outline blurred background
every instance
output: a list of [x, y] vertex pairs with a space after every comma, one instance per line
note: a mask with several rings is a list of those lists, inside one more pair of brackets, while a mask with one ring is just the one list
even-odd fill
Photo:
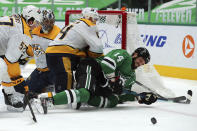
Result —
[[0, 0], [0, 16], [10, 15], [14, 13], [20, 13], [23, 7], [31, 4], [39, 7], [42, 9], [50, 8], [51, 9], [55, 12], [56, 19], [59, 21], [64, 21], [65, 17], [65, 11], [68, 10], [73, 10], [82, 9], [88, 6], [91, 7], [97, 8], [100, 10], [109, 10], [113, 9], [116, 10], [125, 9], [128, 11], [137, 13], [137, 19], [138, 23], [151, 23], [174, 24], [196, 24], [197, 19], [196, 14], [196, 0]]

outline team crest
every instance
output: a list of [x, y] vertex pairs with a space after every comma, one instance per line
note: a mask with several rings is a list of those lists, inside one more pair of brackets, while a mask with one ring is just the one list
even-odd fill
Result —
[[34, 55], [38, 57], [39, 56], [45, 53], [45, 52], [41, 47], [41, 46], [37, 44], [33, 44], [32, 48], [33, 46]]

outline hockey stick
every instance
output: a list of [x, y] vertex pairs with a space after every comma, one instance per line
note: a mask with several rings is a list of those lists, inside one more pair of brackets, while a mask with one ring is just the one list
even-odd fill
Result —
[[188, 90], [187, 95], [187, 99], [185, 103], [188, 104], [192, 103], [191, 102], [192, 94], [193, 94], [191, 90]]
[[[179, 96], [181, 97], [168, 98], [169, 99], [165, 98], [158, 97], [158, 100], [167, 101], [171, 101], [179, 103], [179, 101], [186, 100], [186, 97], [184, 96]], [[141, 95], [133, 91], [127, 90], [123, 90], [123, 93], [128, 94], [135, 95], [133, 96], [137, 97]]]
[[26, 104], [27, 105], [28, 105], [33, 118], [32, 118], [34, 122], [37, 122], [37, 120], [34, 113], [31, 105], [28, 98], [27, 93], [25, 93], [25, 100], [24, 104], [25, 106], [23, 107], [25, 110]]
[[137, 84], [151, 92], [158, 96], [158, 99], [161, 100], [168, 101], [172, 101], [178, 103], [182, 103], [179, 101], [182, 101], [188, 99], [184, 96], [175, 97], [171, 98], [167, 98], [162, 96], [150, 88], [137, 81], [136, 80], [136, 84]]

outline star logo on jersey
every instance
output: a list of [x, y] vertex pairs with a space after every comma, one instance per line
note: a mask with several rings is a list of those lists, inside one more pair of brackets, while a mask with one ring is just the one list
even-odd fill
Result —
[[186, 58], [190, 58], [193, 54], [195, 49], [195, 45], [193, 37], [190, 35], [186, 35], [188, 36], [185, 36], [183, 41], [182, 46], [183, 53]]

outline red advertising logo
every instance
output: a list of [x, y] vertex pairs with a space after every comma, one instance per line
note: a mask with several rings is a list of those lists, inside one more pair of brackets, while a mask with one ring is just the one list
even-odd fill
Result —
[[186, 35], [188, 36], [185, 36], [183, 41], [182, 46], [183, 53], [185, 57], [190, 58], [193, 54], [195, 49], [195, 45], [193, 37], [190, 35]]

